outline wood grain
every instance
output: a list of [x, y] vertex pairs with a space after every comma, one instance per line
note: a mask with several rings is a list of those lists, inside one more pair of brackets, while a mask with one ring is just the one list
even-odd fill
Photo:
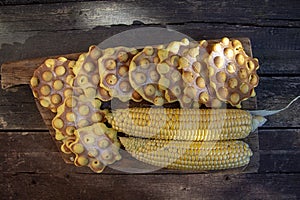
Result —
[[[61, 158], [61, 154], [56, 148], [56, 152], [48, 151], [39, 152], [37, 148], [31, 152], [26, 149], [24, 153], [14, 146], [14, 149], [19, 151], [0, 152], [0, 162], [1, 160], [0, 168], [3, 173], [58, 173], [73, 173], [96, 174], [87, 167], [77, 167], [72, 164], [66, 164]], [[212, 172], [190, 171], [177, 170], [157, 169], [150, 171], [151, 167], [138, 161], [132, 159], [130, 156], [126, 156], [123, 161], [107, 167], [101, 174], [113, 175], [118, 174], [171, 174], [202, 174], [236, 174], [251, 173], [255, 172], [256, 168], [252, 167], [252, 169], [245, 169], [218, 171]], [[299, 162], [300, 149], [291, 151], [287, 150], [260, 150], [260, 159], [258, 173], [287, 173], [291, 172], [296, 173], [300, 173], [300, 160]], [[51, 143], [53, 147], [55, 143]], [[144, 169], [149, 169], [148, 172]]]
[[300, 194], [299, 185], [300, 175], [292, 173], [290, 174], [277, 174], [271, 175], [267, 174], [223, 175], [200, 174], [180, 175], [129, 175], [131, 176], [117, 175], [113, 176], [86, 174], [71, 174], [67, 173], [63, 174], [37, 174], [17, 173], [13, 175], [4, 173], [0, 175], [0, 191], [6, 191], [1, 195], [5, 199], [64, 199], [67, 197], [71, 199], [147, 199], [224, 199], [224, 197], [230, 197], [230, 199], [260, 199], [264, 197], [272, 199], [297, 199]]
[[[76, 2], [79, 0], [1, 0], [0, 3], [0, 5], [4, 6], [5, 5], [20, 5], [37, 4], [45, 4], [56, 3], [60, 3], [65, 2], [63, 3], [70, 2]], [[92, 1], [94, 0], [89, 0]]]
[[260, 150], [286, 150], [291, 151], [296, 150], [300, 150], [300, 129], [272, 129], [266, 129], [268, 130], [261, 129], [259, 132]]
[[[80, 168], [64, 163], [58, 150], [54, 142], [48, 132], [0, 132], [0, 168], [2, 172], [19, 172], [52, 173], [94, 173], [87, 168]], [[268, 130], [259, 130], [259, 141], [260, 145], [259, 150], [261, 158], [259, 161], [259, 173], [272, 172], [299, 172], [300, 170], [299, 156], [300, 150], [300, 133], [299, 129], [289, 129], [279, 132], [275, 129]], [[161, 173], [165, 174], [169, 173], [176, 174], [188, 173], [188, 172], [172, 170], [161, 170], [151, 173]], [[102, 173], [107, 174], [126, 174], [126, 173], [108, 168]]]
[[[252, 44], [253, 55], [258, 58], [261, 66], [258, 72], [262, 75], [284, 76], [300, 74], [300, 69], [298, 65], [299, 46], [300, 42], [299, 32], [298, 28], [294, 28], [266, 27], [241, 25], [205, 23], [187, 23], [179, 25], [155, 25], [154, 27], [163, 27], [180, 32], [196, 40], [221, 38], [225, 36], [232, 37], [250, 37]], [[52, 56], [77, 52], [83, 52], [87, 51], [90, 45], [101, 43], [112, 36], [121, 32], [137, 28], [152, 27], [152, 25], [133, 25], [127, 26], [122, 25], [118, 26], [104, 27], [103, 26], [90, 30], [77, 30], [55, 31], [52, 32], [42, 31], [17, 32], [13, 34], [10, 32], [0, 32], [0, 64], [8, 62], [40, 57]], [[147, 40], [137, 37], [138, 42], [145, 44]], [[119, 44], [123, 41], [118, 41]], [[0, 25], [1, 28], [1, 20]]]
[[[138, 19], [141, 22], [147, 24], [159, 24], [193, 22], [201, 22], [233, 24], [243, 24], [267, 26], [299, 27], [299, 22], [297, 16], [299, 8], [295, 7], [296, 1], [282, 2], [268, 2], [257, 0], [249, 2], [241, 2], [237, 1], [231, 2], [222, 2], [215, 0], [207, 1], [190, 1], [186, 0], [172, 1], [171, 0], [158, 2], [154, 1], [136, 1], [132, 0], [124, 1], [115, 1], [81, 2], [57, 3], [49, 5], [45, 4], [33, 5], [23, 5], [10, 7], [6, 8], [5, 6], [1, 8], [0, 17], [1, 21], [9, 31], [29, 31], [33, 30], [46, 31], [53, 31], [76, 29], [90, 29], [99, 26], [107, 26], [119, 24], [131, 24]], [[18, 11], [20, 10], [28, 10], [26, 14]], [[295, 16], [294, 20], [291, 20], [291, 16]], [[278, 7], [274, 11], [274, 6]]]

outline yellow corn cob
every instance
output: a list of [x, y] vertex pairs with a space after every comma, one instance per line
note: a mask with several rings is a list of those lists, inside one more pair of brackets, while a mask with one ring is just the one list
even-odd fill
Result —
[[217, 170], [241, 167], [248, 164], [252, 155], [252, 151], [246, 143], [242, 141], [208, 141], [204, 142], [176, 141], [146, 139], [130, 137], [131, 138], [121, 137], [120, 140], [125, 147], [125, 148], [132, 156], [141, 161], [152, 165], [172, 169], [195, 170]]
[[252, 129], [252, 117], [250, 113], [244, 110], [232, 109], [171, 109], [167, 108], [163, 109], [159, 108], [130, 108], [126, 109], [119, 109], [115, 110], [110, 114], [106, 116], [112, 127], [118, 131], [123, 132], [131, 136], [141, 137], [146, 138], [163, 139], [167, 140], [171, 139], [175, 140], [204, 141], [221, 140], [240, 139], [248, 136]]

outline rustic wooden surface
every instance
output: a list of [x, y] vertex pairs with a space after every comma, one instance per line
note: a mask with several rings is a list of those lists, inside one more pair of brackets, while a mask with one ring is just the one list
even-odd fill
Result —
[[[164, 1], [160, 2], [152, 1], [147, 2], [135, 1], [93, 1], [83, 2], [55, 0], [28, 0], [14, 1], [0, 0], [0, 17], [0, 63], [32, 58], [86, 51], [89, 45], [101, 42], [110, 36], [125, 30], [147, 26], [165, 27], [179, 31], [195, 39], [210, 39], [224, 37], [250, 37], [254, 56], [259, 58], [261, 82], [257, 89], [257, 99], [258, 109], [275, 109], [283, 107], [291, 100], [300, 94], [300, 69], [299, 65], [300, 37], [299, 1], [251, 1], [247, 2], [237, 1]], [[203, 199], [300, 199], [300, 113], [299, 101], [282, 113], [268, 117], [269, 121], [259, 130], [260, 154], [260, 167], [258, 173], [218, 175], [212, 174], [187, 174], [174, 171], [166, 173], [137, 174], [117, 173], [112, 169], [103, 174], [92, 174], [84, 169], [65, 164], [59, 154], [38, 111], [28, 86], [24, 85], [0, 91], [0, 199], [82, 199]]]

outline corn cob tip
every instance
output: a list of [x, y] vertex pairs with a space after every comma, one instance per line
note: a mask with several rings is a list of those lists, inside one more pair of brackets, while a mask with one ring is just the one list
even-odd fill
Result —
[[255, 114], [252, 118], [252, 128], [251, 132], [255, 131], [257, 128], [262, 126], [266, 123], [267, 119], [265, 117], [257, 115], [256, 117]]
[[128, 138], [126, 137], [119, 137], [120, 142], [121, 142], [125, 147], [128, 142]]
[[289, 108], [293, 103], [299, 99], [300, 99], [300, 96], [298, 96], [292, 100], [287, 106], [281, 109], [275, 110], [259, 110], [249, 111], [249, 112], [252, 116], [252, 131], [253, 131], [257, 128], [265, 124], [267, 120], [265, 117], [266, 116], [268, 116], [276, 114], [285, 110]]

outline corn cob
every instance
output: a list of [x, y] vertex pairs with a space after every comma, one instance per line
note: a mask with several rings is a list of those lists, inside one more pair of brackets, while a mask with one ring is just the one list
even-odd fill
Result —
[[252, 151], [246, 143], [242, 141], [218, 141], [200, 142], [165, 140], [157, 140], [128, 137], [120, 137], [120, 141], [125, 147], [125, 148], [132, 156], [141, 161], [151, 165], [173, 169], [192, 170], [217, 170], [241, 167], [248, 164], [252, 155]]
[[251, 114], [247, 111], [235, 109], [173, 109], [167, 108], [163, 109], [159, 108], [129, 108], [127, 109], [119, 109], [115, 110], [110, 114], [106, 115], [107, 118], [112, 127], [118, 131], [123, 132], [131, 136], [170, 140], [168, 139], [178, 140], [203, 141], [222, 140], [241, 139], [247, 137], [254, 127], [252, 125], [254, 120]]

